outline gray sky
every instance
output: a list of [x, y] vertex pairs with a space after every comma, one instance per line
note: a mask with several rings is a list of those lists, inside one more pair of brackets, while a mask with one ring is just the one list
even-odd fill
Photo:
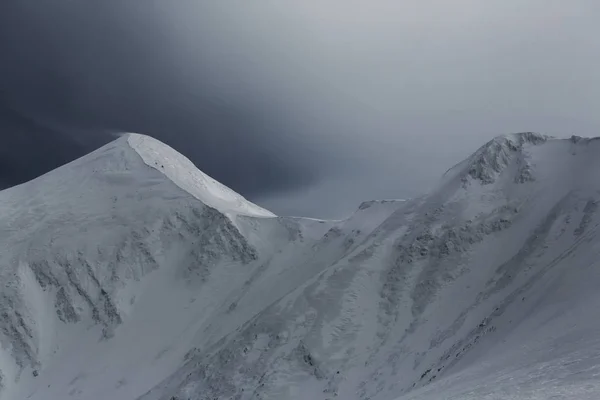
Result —
[[29, 152], [21, 140], [4, 141], [25, 155], [8, 160], [0, 152], [0, 177], [9, 183], [30, 177], [98, 145], [103, 139], [102, 130], [129, 130], [154, 135], [190, 157], [204, 171], [276, 213], [328, 217], [343, 217], [365, 199], [412, 197], [430, 188], [442, 172], [498, 133], [530, 130], [562, 136], [575, 133], [584, 136], [600, 135], [600, 105], [600, 7], [596, 0], [441, 0], [371, 1], [343, 0], [282, 2], [275, 0], [244, 2], [162, 1], [46, 2], [26, 1], [0, 4], [0, 49], [6, 60], [0, 67], [0, 106], [11, 110], [11, 129], [1, 129], [3, 137], [14, 133], [18, 118], [22, 132], [32, 131], [32, 120], [61, 153], [48, 160], [39, 155], [27, 162], [28, 170], [9, 168], [17, 158], [22, 164]]

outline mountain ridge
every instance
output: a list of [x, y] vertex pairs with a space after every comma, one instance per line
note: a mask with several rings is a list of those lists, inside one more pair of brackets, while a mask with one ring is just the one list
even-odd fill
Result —
[[[1, 255], [0, 363], [2, 395], [9, 399], [103, 399], [182, 400], [202, 398], [355, 399], [393, 399], [400, 395], [428, 397], [441, 384], [449, 395], [468, 396], [469, 388], [451, 378], [466, 373], [486, 389], [496, 370], [482, 377], [474, 369], [482, 361], [495, 366], [494, 348], [572, 333], [563, 321], [571, 317], [556, 312], [550, 293], [559, 293], [567, 304], [600, 304], [591, 284], [600, 278], [586, 272], [595, 262], [600, 196], [600, 142], [593, 139], [554, 139], [530, 133], [497, 137], [445, 175], [437, 189], [417, 199], [363, 202], [352, 216], [339, 222], [274, 216], [217, 185], [205, 190], [212, 181], [153, 139], [130, 134], [88, 156], [37, 180], [0, 193], [2, 207], [0, 244], [13, 252]], [[541, 318], [556, 328], [547, 334], [524, 317], [535, 310], [531, 322]], [[581, 330], [600, 331], [593, 321], [578, 321]], [[561, 277], [568, 267], [572, 277], [568, 288]], [[130, 153], [130, 140], [145, 154]], [[168, 155], [164, 160], [152, 155], [157, 150]], [[184, 165], [185, 175], [177, 173], [177, 165]]]

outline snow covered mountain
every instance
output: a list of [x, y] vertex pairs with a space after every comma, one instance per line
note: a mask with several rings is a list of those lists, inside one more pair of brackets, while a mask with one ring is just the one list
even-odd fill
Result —
[[498, 399], [597, 398], [600, 394], [600, 323], [593, 317], [600, 304], [600, 242], [598, 238], [600, 190], [600, 140], [574, 137], [562, 141], [529, 132], [495, 138], [466, 160], [447, 171], [437, 189], [420, 198], [403, 201], [365, 201], [349, 219], [337, 221], [276, 217], [198, 171], [188, 160], [164, 144], [143, 135], [128, 134], [97, 151], [26, 184], [0, 192], [0, 399], [180, 400], [197, 399]]

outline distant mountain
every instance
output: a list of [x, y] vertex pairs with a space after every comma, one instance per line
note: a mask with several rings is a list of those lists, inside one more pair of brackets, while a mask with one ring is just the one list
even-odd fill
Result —
[[529, 132], [496, 137], [463, 162], [448, 170], [435, 190], [417, 199], [364, 202], [347, 220], [331, 221], [274, 216], [196, 169], [190, 161], [167, 146], [147, 136], [128, 134], [96, 151], [25, 184], [0, 192], [0, 382], [2, 399], [180, 400], [197, 399], [464, 399], [599, 398], [600, 324], [593, 316], [600, 305], [600, 243], [598, 239], [600, 190], [600, 139], [560, 140]]

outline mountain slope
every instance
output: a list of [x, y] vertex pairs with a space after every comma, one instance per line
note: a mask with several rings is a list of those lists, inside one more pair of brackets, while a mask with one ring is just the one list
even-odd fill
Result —
[[[493, 342], [498, 330], [509, 330], [520, 321], [533, 289], [549, 269], [569, 269], [570, 263], [559, 261], [585, 238], [592, 241], [597, 220], [595, 212], [600, 168], [598, 157], [600, 141], [553, 140], [537, 135], [523, 134], [495, 139], [447, 176], [438, 190], [423, 198], [407, 202], [358, 245], [269, 308], [263, 311], [234, 336], [199, 354], [156, 391], [148, 394], [144, 399], [162, 399], [173, 393], [180, 398], [199, 396], [242, 396], [250, 387], [257, 398], [388, 398], [431, 383], [468, 365], [468, 356], [486, 336]], [[260, 364], [251, 358], [252, 372], [245, 371], [242, 383], [238, 368], [248, 364], [244, 350], [260, 347]], [[583, 248], [585, 261], [596, 256], [590, 248]], [[231, 382], [248, 384], [243, 393], [239, 384], [227, 386]], [[531, 178], [521, 179], [526, 169]]]
[[[142, 279], [155, 270], [167, 267], [171, 275], [190, 280], [201, 280], [210, 273], [211, 264], [221, 262], [249, 262], [257, 257], [257, 250], [249, 244], [234, 225], [237, 214], [245, 215], [249, 210], [264, 215], [271, 215], [238, 196], [234, 197], [197, 170], [195, 177], [207, 180], [204, 186], [198, 186], [193, 194], [180, 189], [178, 181], [173, 181], [159, 170], [169, 167], [173, 175], [179, 169], [190, 175], [189, 167], [180, 159], [170, 160], [171, 149], [150, 139], [135, 135], [127, 135], [89, 155], [28, 183], [0, 192], [2, 228], [1, 238], [3, 251], [0, 256], [2, 289], [0, 322], [2, 331], [2, 385], [7, 386], [19, 376], [23, 368], [38, 369], [42, 378], [45, 364], [58, 357], [65, 344], [74, 339], [69, 334], [74, 325], [94, 324], [100, 331], [95, 339], [112, 337], [114, 328], [126, 320], [136, 307], [136, 300], [150, 281]], [[148, 149], [167, 153], [162, 162], [173, 161], [168, 165], [152, 168], [146, 165], [140, 153], [148, 159]], [[196, 200], [197, 196], [227, 212], [228, 216]]]
[[168, 147], [139, 134], [126, 136], [90, 155], [27, 184], [0, 193], [3, 248], [12, 250], [1, 255], [0, 366], [4, 399], [62, 399], [302, 399], [487, 398], [548, 398], [550, 394], [595, 398], [600, 390], [594, 382], [598, 362], [600, 324], [590, 317], [598, 303], [598, 203], [600, 199], [600, 139], [557, 140], [530, 132], [495, 138], [445, 174], [438, 188], [425, 196], [407, 201], [364, 202], [353, 216], [341, 222], [275, 217], [211, 180]]

